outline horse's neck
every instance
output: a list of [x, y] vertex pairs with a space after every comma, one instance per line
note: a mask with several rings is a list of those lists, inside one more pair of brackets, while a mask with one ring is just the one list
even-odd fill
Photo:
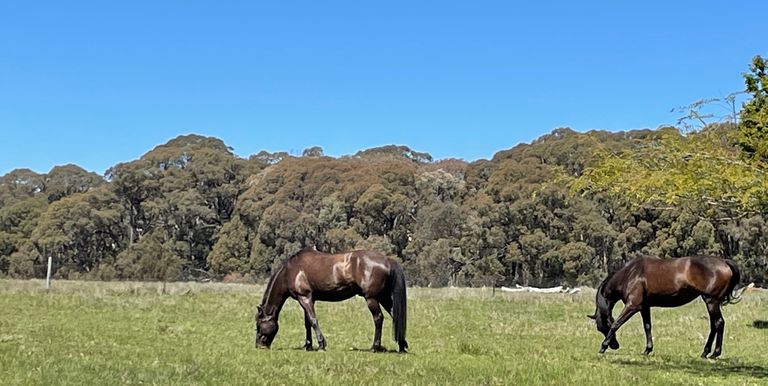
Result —
[[284, 264], [282, 265], [271, 279], [268, 285], [268, 287], [264, 295], [263, 303], [264, 307], [275, 307], [274, 315], [277, 316], [280, 312], [281, 309], [287, 298], [287, 290], [283, 276], [286, 272]]
[[624, 289], [625, 281], [620, 279], [615, 275], [607, 282], [603, 292], [608, 302], [611, 306], [623, 298]]

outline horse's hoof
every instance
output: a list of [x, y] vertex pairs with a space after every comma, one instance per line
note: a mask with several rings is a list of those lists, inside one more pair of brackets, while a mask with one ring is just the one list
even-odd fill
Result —
[[387, 351], [384, 347], [380, 346], [372, 346], [370, 350], [372, 351], [370, 352], [377, 353], [385, 352]]
[[652, 353], [652, 350], [646, 349], [643, 353], [643, 355], [648, 356]]
[[326, 349], [327, 343], [325, 339], [324, 338], [322, 339], [318, 339], [318, 351], [325, 351]]
[[601, 347], [598, 353], [600, 354], [604, 354], [606, 350], [606, 347]]

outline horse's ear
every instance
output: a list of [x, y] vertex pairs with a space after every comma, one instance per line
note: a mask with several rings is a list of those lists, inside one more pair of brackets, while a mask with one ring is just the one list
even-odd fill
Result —
[[593, 320], [596, 320], [596, 315], [594, 314], [592, 315], [587, 315], [587, 317]]

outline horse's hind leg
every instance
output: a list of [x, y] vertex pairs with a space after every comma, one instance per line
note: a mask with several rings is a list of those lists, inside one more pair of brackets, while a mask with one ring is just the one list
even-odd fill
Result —
[[715, 341], [715, 349], [710, 358], [716, 358], [721, 355], [725, 321], [722, 315], [719, 302], [709, 300], [706, 302], [710, 320], [710, 332], [701, 357], [705, 359], [710, 352], [713, 341]]
[[385, 351], [381, 345], [381, 341], [382, 327], [384, 317], [380, 308], [379, 301], [373, 298], [366, 299], [368, 307], [372, 315], [374, 323], [375, 329], [373, 344], [370, 350], [374, 352], [378, 352]]
[[710, 324], [710, 331], [702, 353], [700, 358], [706, 358], [711, 351], [711, 347], [715, 337], [717, 333], [716, 331], [715, 322], [716, 318], [713, 314], [712, 306], [706, 298], [703, 298], [706, 303], [707, 308], [709, 316]]
[[309, 321], [310, 325], [314, 328], [317, 338], [318, 344], [318, 350], [326, 350], [326, 341], [321, 331], [317, 320], [315, 311], [314, 306], [314, 301], [310, 297], [306, 296], [300, 296], [297, 300], [304, 310], [305, 312], [305, 316]]
[[653, 351], [652, 326], [651, 320], [650, 307], [644, 305], [641, 310], [641, 314], [643, 321], [644, 328], [646, 337], [646, 348], [644, 352], [645, 355], [649, 355]]
[[311, 332], [312, 325], [310, 321], [308, 313], [304, 310], [304, 316], [305, 326], [306, 336], [305, 343], [303, 347], [308, 351], [311, 351], [313, 347], [312, 346], [312, 330]]
[[718, 312], [719, 318], [715, 325], [718, 327], [718, 334], [716, 338], [715, 348], [713, 353], [709, 358], [716, 358], [720, 356], [722, 352], [722, 343], [724, 335], [725, 320], [723, 318], [719, 308], [719, 303], [718, 306]]
[[[388, 297], [384, 296], [377, 298], [380, 304], [386, 311], [392, 317], [392, 300]], [[400, 353], [407, 352], [408, 344], [406, 340], [398, 341], [399, 349]], [[394, 317], [393, 322], [394, 324]]]
[[381, 296], [381, 293], [377, 300], [379, 303], [386, 311], [391, 317], [392, 303], [392, 299], [387, 296]]

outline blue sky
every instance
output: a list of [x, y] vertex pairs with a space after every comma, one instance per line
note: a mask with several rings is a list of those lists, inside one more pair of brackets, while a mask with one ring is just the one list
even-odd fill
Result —
[[474, 161], [564, 126], [578, 130], [652, 128], [676, 120], [670, 109], [702, 98], [722, 96], [743, 87], [742, 76], [754, 54], [768, 55], [764, 18], [768, 7], [763, 1], [701, 2], [686, 1], [588, 2], [433, 1], [343, 2], [332, 1], [208, 2], [178, 1], [84, 2], [0, 2], [0, 175], [20, 166], [44, 173], [56, 164], [75, 163], [98, 173], [119, 162], [136, 159], [151, 148], [181, 134], [196, 133], [220, 137], [242, 157], [262, 150], [298, 152], [316, 144], [333, 156], [386, 144], [404, 144], [439, 158], [456, 157]]

